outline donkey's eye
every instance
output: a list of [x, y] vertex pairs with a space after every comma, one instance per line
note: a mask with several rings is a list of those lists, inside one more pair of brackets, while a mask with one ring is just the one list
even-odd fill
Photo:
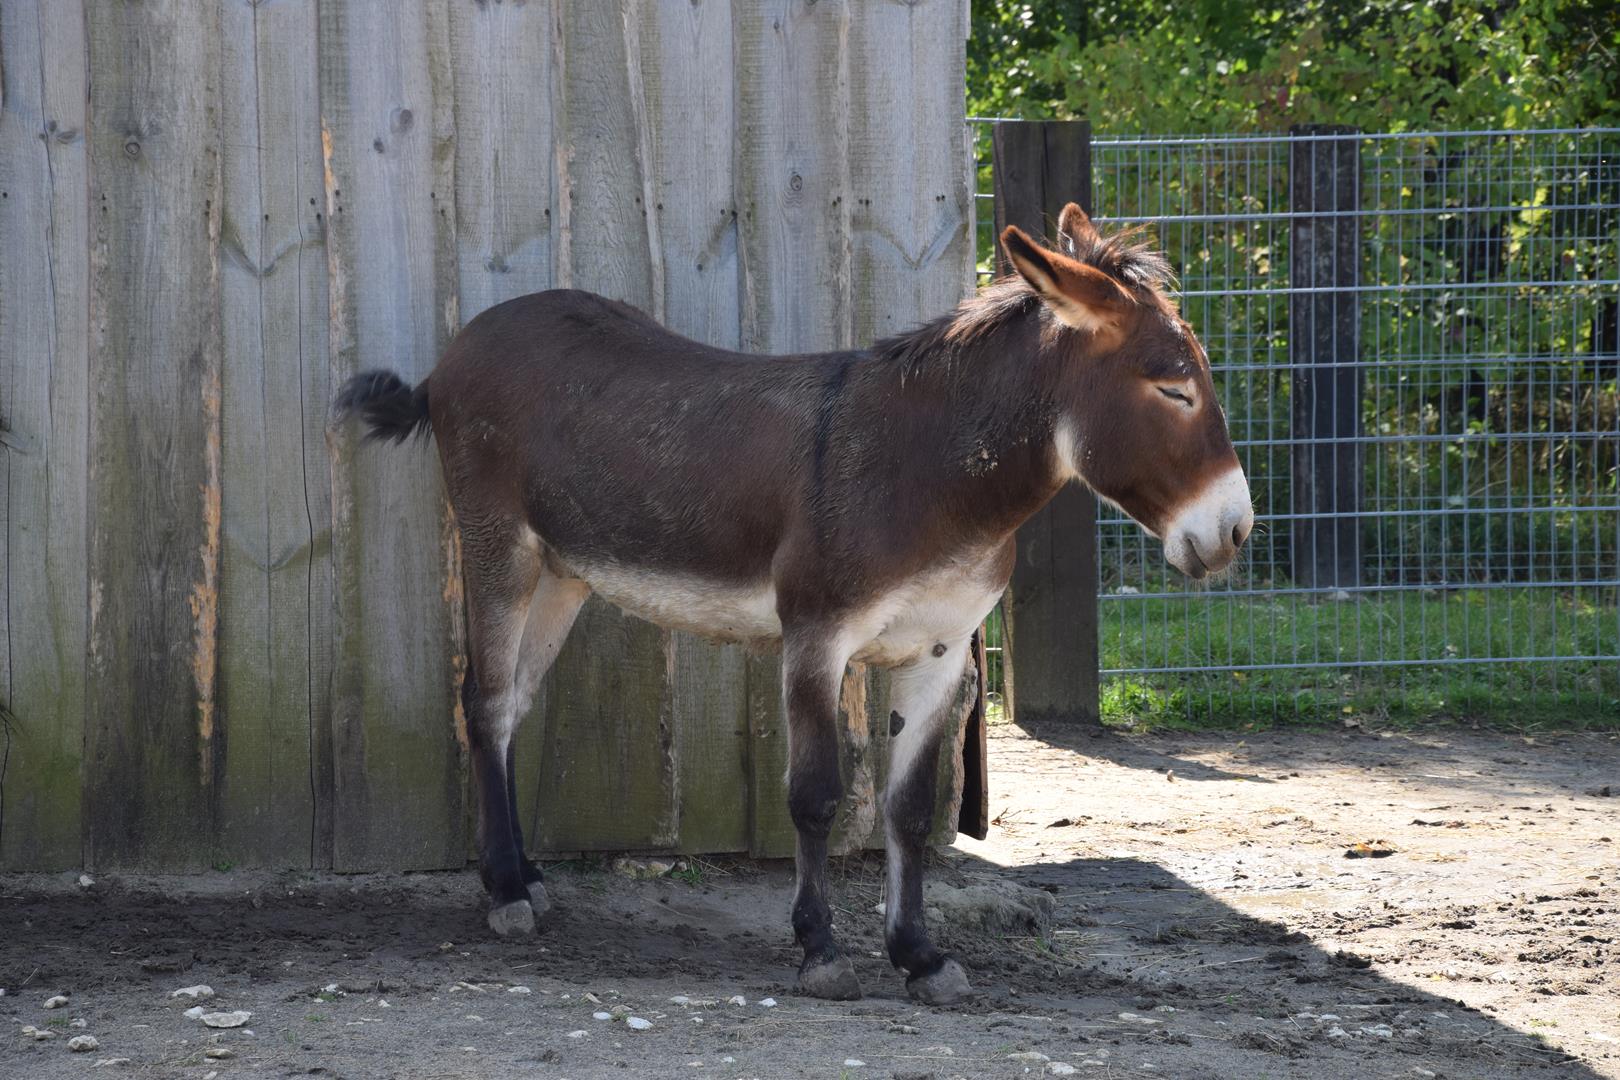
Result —
[[1193, 404], [1191, 397], [1181, 390], [1167, 387], [1159, 387], [1159, 392], [1164, 396], [1177, 402], [1186, 407], [1191, 408]]

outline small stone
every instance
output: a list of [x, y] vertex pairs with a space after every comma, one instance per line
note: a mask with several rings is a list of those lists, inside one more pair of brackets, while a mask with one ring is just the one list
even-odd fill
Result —
[[1050, 1060], [1048, 1056], [1043, 1053], [1036, 1051], [1013, 1052], [1007, 1055], [1010, 1060], [1029, 1063], [1044, 1063]]
[[853, 1058], [846, 1058], [843, 1063], [844, 1067], [851, 1068], [859, 1068], [865, 1066], [865, 1062], [861, 1060]]
[[92, 1065], [92, 1068], [109, 1067], [116, 1067], [130, 1064], [130, 1059], [126, 1057], [111, 1057], [113, 1058], [99, 1059]]
[[234, 1028], [243, 1026], [252, 1015], [249, 1011], [239, 1011], [207, 1013], [199, 1017], [204, 1024], [212, 1028]]
[[82, 889], [87, 890], [93, 887], [95, 883], [93, 878], [89, 874], [81, 873], [77, 880], [78, 887]]
[[572, 1039], [582, 1039], [588, 1037], [588, 1031], [581, 1029], [577, 1029], [566, 1033], [566, 1037]]
[[1120, 1020], [1127, 1022], [1150, 1024], [1158, 1024], [1162, 1022], [1158, 1020], [1131, 1012], [1123, 1012], [1117, 1015]]
[[519, 995], [528, 995], [532, 994], [531, 987], [518, 985], [509, 987], [506, 991], [510, 994]]
[[1055, 1075], [1071, 1075], [1077, 1072], [1075, 1067], [1065, 1062], [1057, 1061], [1051, 1061], [1047, 1067], [1047, 1071]]
[[87, 1028], [89, 1022], [84, 1018], [75, 1018], [69, 1022], [69, 1027], [80, 1029]]
[[99, 1040], [93, 1035], [84, 1034], [69, 1039], [67, 1045], [74, 1052], [87, 1052], [94, 1051], [100, 1048]]
[[184, 987], [173, 991], [170, 996], [176, 999], [183, 998], [198, 1001], [212, 999], [215, 995], [215, 991], [209, 985], [199, 984], [194, 986]]
[[648, 1030], [653, 1026], [651, 1022], [643, 1018], [634, 1016], [630, 1016], [626, 1021], [626, 1026], [632, 1030], [641, 1031]]
[[67, 1005], [70, 999], [64, 995], [56, 995], [45, 1000], [43, 1004], [43, 1008], [49, 1010], [57, 1009]]
[[728, 1004], [740, 1006], [747, 1006], [747, 1001], [745, 997], [741, 995], [735, 995], [728, 999]]
[[1393, 1029], [1388, 1025], [1382, 1024], [1364, 1026], [1360, 1028], [1360, 1033], [1371, 1035], [1382, 1038], [1392, 1038], [1394, 1034]]
[[674, 995], [667, 999], [670, 1003], [683, 1006], [689, 1004], [691, 999], [685, 995]]
[[762, 999], [757, 1003], [764, 1008], [772, 1008], [776, 1007], [777, 1003], [774, 998], [766, 997], [768, 998]]
[[1342, 1039], [1348, 1037], [1348, 1033], [1341, 1027], [1335, 1025], [1326, 1032], [1326, 1037], [1333, 1039]]
[[220, 1060], [230, 1059], [235, 1057], [235, 1052], [227, 1047], [208, 1047], [204, 1052], [204, 1056], [209, 1059]]
[[183, 1016], [189, 1019], [199, 1019], [208, 1011], [202, 1006], [194, 1006], [184, 1011]]
[[55, 1038], [55, 1033], [49, 1030], [36, 1028], [32, 1025], [26, 1025], [19, 1030], [21, 1035], [26, 1038], [31, 1038], [37, 1041], [44, 1041]]
[[612, 1013], [605, 1011], [597, 1011], [592, 1014], [594, 1019], [600, 1021], [608, 1021], [613, 1019]]

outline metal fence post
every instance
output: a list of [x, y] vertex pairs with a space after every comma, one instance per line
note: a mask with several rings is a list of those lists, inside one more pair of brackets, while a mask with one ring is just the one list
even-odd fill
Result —
[[1291, 292], [1289, 331], [1292, 430], [1291, 569], [1296, 585], [1307, 588], [1351, 589], [1359, 586], [1362, 566], [1359, 511], [1362, 481], [1360, 431], [1363, 374], [1359, 361], [1360, 316], [1359, 295], [1361, 166], [1359, 139], [1341, 137], [1357, 133], [1356, 128], [1330, 125], [1307, 125], [1291, 128], [1289, 171], [1292, 221], [1290, 244], [1290, 282]]
[[[1045, 720], [1098, 723], [1098, 635], [1094, 497], [1077, 485], [1070, 485], [1017, 532], [1018, 555], [1006, 605], [1005, 703], [1008, 716], [1022, 723]], [[996, 234], [1011, 223], [1036, 236], [1049, 234], [1066, 202], [1074, 201], [1091, 211], [1090, 128], [1086, 121], [1048, 122], [998, 121], [993, 131]], [[1007, 272], [1004, 253], [997, 250], [998, 267]]]

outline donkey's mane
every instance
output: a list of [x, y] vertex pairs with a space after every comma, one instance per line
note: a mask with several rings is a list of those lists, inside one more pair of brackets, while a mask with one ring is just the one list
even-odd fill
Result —
[[[962, 301], [953, 311], [915, 329], [874, 343], [873, 354], [913, 367], [939, 349], [973, 345], [1039, 304], [1038, 295], [1022, 277], [1012, 274], [994, 281]], [[1109, 275], [1139, 302], [1172, 312], [1174, 306], [1167, 290], [1173, 286], [1174, 274], [1165, 256], [1152, 245], [1144, 226], [1132, 226], [1107, 236], [1097, 235], [1089, 246], [1045, 245]]]

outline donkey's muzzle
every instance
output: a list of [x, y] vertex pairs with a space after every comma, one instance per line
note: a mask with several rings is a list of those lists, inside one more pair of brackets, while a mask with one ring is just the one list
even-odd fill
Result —
[[1233, 562], [1253, 529], [1254, 518], [1249, 488], [1241, 468], [1235, 467], [1212, 482], [1176, 514], [1163, 533], [1166, 559], [1188, 577], [1197, 580], [1223, 570]]

